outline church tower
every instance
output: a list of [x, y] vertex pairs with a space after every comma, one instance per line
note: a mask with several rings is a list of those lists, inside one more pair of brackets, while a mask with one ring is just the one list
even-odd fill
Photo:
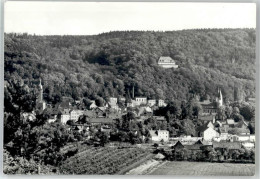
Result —
[[40, 81], [38, 88], [39, 92], [38, 97], [38, 101], [41, 102], [43, 101], [43, 88], [41, 82], [41, 78]]
[[41, 78], [38, 86], [38, 97], [36, 101], [36, 109], [41, 112], [46, 108], [46, 104], [44, 100], [43, 99], [43, 87], [41, 83]]
[[223, 106], [223, 98], [221, 90], [219, 88], [219, 99], [218, 103], [219, 101], [219, 106]]
[[218, 88], [218, 95], [216, 99], [216, 103], [217, 102], [219, 107], [223, 106], [223, 96], [221, 91], [222, 90]]

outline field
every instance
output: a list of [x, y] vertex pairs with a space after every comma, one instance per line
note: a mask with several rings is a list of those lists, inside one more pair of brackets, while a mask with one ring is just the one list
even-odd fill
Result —
[[152, 175], [204, 175], [208, 176], [212, 175], [233, 176], [250, 176], [254, 175], [255, 169], [255, 165], [253, 164], [242, 164], [222, 163], [218, 163], [196, 162], [172, 162], [168, 161], [153, 167], [153, 169], [147, 174]]
[[138, 148], [128, 148], [106, 147], [99, 147], [97, 148], [87, 146], [83, 148], [80, 148], [79, 152], [75, 155], [69, 158], [61, 165], [60, 170], [61, 174], [84, 174], [89, 175], [93, 174], [97, 175], [108, 174], [115, 174], [120, 173], [120, 171], [125, 169], [139, 161], [148, 157], [151, 155], [148, 151]]

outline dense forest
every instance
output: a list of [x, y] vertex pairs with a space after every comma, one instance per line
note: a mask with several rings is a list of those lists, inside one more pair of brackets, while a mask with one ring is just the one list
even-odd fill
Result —
[[[22, 80], [30, 88], [34, 88], [39, 82], [41, 77], [44, 88], [44, 98], [48, 103], [57, 103], [62, 96], [67, 96], [76, 99], [84, 98], [95, 99], [99, 97], [106, 99], [110, 96], [124, 96], [128, 98], [132, 95], [133, 86], [135, 96], [146, 96], [150, 98], [160, 98], [168, 101], [179, 100], [177, 101], [188, 100], [190, 94], [199, 96], [201, 100], [211, 97], [212, 100], [217, 94], [217, 88], [221, 88], [225, 101], [234, 101], [234, 90], [239, 88], [243, 98], [255, 97], [255, 54], [256, 38], [255, 29], [200, 29], [196, 30], [189, 30], [162, 32], [144, 31], [119, 31], [90, 36], [42, 36], [23, 34], [5, 34], [5, 81], [17, 81]], [[170, 56], [180, 67], [176, 69], [165, 69], [158, 66], [157, 61], [162, 56]]]

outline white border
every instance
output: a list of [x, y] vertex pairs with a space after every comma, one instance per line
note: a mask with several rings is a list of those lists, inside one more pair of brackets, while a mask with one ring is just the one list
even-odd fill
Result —
[[[143, 2], [195, 2], [193, 3], [200, 2], [207, 2], [211, 3], [215, 2], [230, 3], [256, 3], [256, 38], [256, 66], [257, 70], [256, 77], [256, 128], [257, 128], [256, 133], [256, 171], [255, 176], [249, 177], [251, 176], [186, 176], [164, 175], [156, 175], [158, 176], [150, 175], [144, 175], [140, 176], [126, 175], [122, 176], [114, 175], [99, 175], [101, 176], [93, 175], [56, 175], [58, 176], [42, 175], [39, 176], [35, 175], [14, 175], [16, 176], [8, 175], [4, 175], [3, 172], [3, 113], [4, 109], [3, 105], [4, 101], [4, 4], [7, 0], [1, 0], [0, 9], [0, 133], [0, 154], [1, 152], [0, 159], [0, 178], [6, 179], [11, 178], [9, 179], [26, 178], [55, 178], [59, 179], [64, 178], [94, 178], [98, 179], [103, 178], [133, 178], [137, 177], [148, 178], [159, 178], [163, 177], [168, 178], [181, 178], [185, 179], [198, 178], [203, 179], [220, 178], [224, 179], [229, 178], [227, 179], [244, 178], [257, 179], [260, 177], [259, 172], [259, 145], [260, 141], [259, 138], [259, 134], [260, 124], [259, 126], [260, 112], [259, 100], [260, 74], [259, 43], [259, 34], [260, 34], [259, 30], [260, 12], [259, 14], [260, 1], [256, 0], [218, 0], [220, 1], [214, 0], [185, 0], [181, 1], [171, 0], [140, 0]], [[141, 2], [137, 0], [103, 0], [99, 1], [89, 0], [74, 0], [76, 1], [70, 0], [43, 0], [41, 1], [64, 2]], [[21, 1], [19, 0], [8, 0], [10, 1]], [[38, 1], [36, 0], [26, 0], [29, 1]]]

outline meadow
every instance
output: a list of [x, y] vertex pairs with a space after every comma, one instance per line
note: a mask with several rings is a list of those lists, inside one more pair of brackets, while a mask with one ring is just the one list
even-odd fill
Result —
[[197, 162], [178, 162], [167, 161], [153, 168], [148, 174], [151, 175], [197, 175], [212, 176], [216, 175], [217, 176], [253, 176], [255, 172], [255, 164], [247, 164], [225, 163], [219, 163]]

